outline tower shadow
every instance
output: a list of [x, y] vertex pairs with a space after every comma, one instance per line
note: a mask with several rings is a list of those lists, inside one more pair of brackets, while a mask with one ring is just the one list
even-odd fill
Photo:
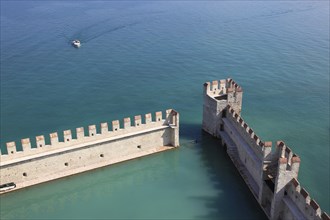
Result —
[[215, 193], [211, 196], [207, 195], [203, 196], [194, 196], [190, 198], [199, 201], [208, 210], [206, 214], [196, 216], [196, 219], [264, 219], [268, 219], [257, 202], [227, 154], [225, 147], [222, 146], [220, 140], [201, 130], [201, 125], [197, 125], [181, 124], [181, 128], [190, 132], [180, 134], [182, 139], [195, 140], [194, 149], [200, 157], [200, 162], [206, 171]]

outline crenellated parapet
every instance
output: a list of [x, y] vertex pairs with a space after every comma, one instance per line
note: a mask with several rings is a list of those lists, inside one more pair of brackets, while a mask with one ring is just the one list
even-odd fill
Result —
[[[325, 212], [321, 212], [320, 208], [316, 201], [310, 198], [306, 190], [300, 187], [297, 180], [301, 161], [299, 156], [293, 152], [291, 148], [286, 145], [284, 141], [277, 141], [274, 149], [272, 151], [272, 141], [263, 142], [259, 136], [255, 132], [233, 108], [229, 105], [222, 111], [222, 120], [224, 124], [224, 130], [231, 138], [237, 146], [238, 155], [245, 165], [248, 171], [255, 179], [259, 186], [259, 192], [258, 199], [264, 206], [265, 201], [269, 199], [271, 200], [271, 206], [266, 214], [272, 219], [289, 219], [299, 217], [297, 213], [294, 217], [290, 216], [293, 211], [283, 211], [284, 204], [288, 203], [291, 208], [294, 203], [304, 215], [301, 219], [317, 219], [328, 220], [329, 216]], [[253, 166], [246, 161], [246, 158], [250, 155], [249, 161], [253, 161], [253, 158], [259, 158], [262, 162], [262, 168], [255, 165], [259, 164], [259, 160], [254, 160]], [[272, 197], [269, 198], [270, 195], [266, 189], [272, 183], [274, 193]], [[259, 169], [261, 171], [263, 183], [257, 181]], [[286, 199], [287, 192], [290, 198], [293, 202], [291, 205]], [[256, 157], [252, 156], [245, 152], [253, 152]], [[298, 190], [292, 190], [293, 185], [298, 185], [294, 189]], [[225, 130], [230, 128], [230, 130]]]
[[216, 80], [215, 80], [211, 82], [205, 82], [204, 85], [204, 92], [209, 95], [213, 97], [230, 93], [235, 92], [243, 92], [243, 90], [233, 79], [229, 78], [228, 79]]
[[233, 92], [231, 91], [241, 92], [243, 91], [241, 87], [233, 80], [230, 78], [228, 79], [227, 80], [228, 85], [227, 88], [227, 92]]
[[299, 170], [300, 164], [301, 161], [299, 156], [293, 153], [291, 149], [282, 141], [277, 141], [276, 146], [275, 159], [278, 158], [277, 160], [278, 160], [280, 164], [283, 164], [283, 170], [290, 171], [294, 172], [293, 176], [298, 177]]
[[286, 161], [286, 170], [294, 170], [297, 174], [299, 170], [300, 158], [295, 154], [292, 151], [283, 141], [279, 141], [276, 143], [276, 147], [275, 151], [272, 151], [272, 142], [268, 141], [264, 143], [259, 136], [255, 132], [244, 120], [240, 115], [239, 116], [229, 104], [224, 111], [225, 111], [224, 115], [226, 119], [230, 120], [236, 129], [246, 142], [257, 155], [261, 158], [263, 158], [264, 162], [277, 162], [281, 159], [282, 162]]
[[242, 117], [237, 113], [235, 111], [230, 105], [226, 105], [228, 106], [224, 109], [223, 116], [230, 121], [235, 128], [239, 133], [256, 155], [256, 156], [262, 160], [270, 153], [271, 148], [267, 147], [270, 145], [266, 145], [250, 126], [246, 123]]
[[[295, 205], [295, 208], [299, 209], [299, 213], [300, 211], [306, 219], [323, 220], [330, 220], [330, 218], [328, 214], [320, 209], [320, 207], [316, 201], [310, 197], [310, 195], [306, 190], [306, 189], [302, 187], [296, 178], [293, 178], [290, 182], [286, 187], [285, 192], [286, 196], [290, 198], [291, 202], [292, 200]], [[283, 220], [287, 216], [281, 216], [284, 217]]]
[[266, 168], [266, 174], [271, 174], [276, 178], [271, 178], [275, 186], [272, 202], [270, 215], [272, 216], [272, 219], [279, 219], [281, 215], [283, 208], [282, 204], [283, 204], [285, 196], [285, 188], [290, 182], [294, 178], [298, 178], [299, 169], [300, 163], [300, 159], [297, 155], [293, 154], [290, 148], [286, 146], [283, 141], [277, 141], [276, 148], [273, 158], [273, 162], [278, 161], [275, 163], [276, 169], [276, 173], [272, 174], [271, 169], [272, 166]]
[[[329, 216], [325, 213], [321, 213], [319, 206], [315, 201], [306, 196], [309, 194], [303, 189], [297, 193], [289, 200], [286, 194], [288, 187], [292, 187], [291, 180], [296, 180], [298, 176], [301, 159], [282, 141], [277, 141], [273, 150], [271, 141], [263, 141], [256, 133], [244, 120], [241, 116], [242, 96], [243, 89], [235, 82], [231, 79], [203, 83], [204, 85], [203, 122], [203, 130], [216, 137], [220, 138], [222, 144], [230, 158], [238, 169], [241, 175], [269, 219], [310, 219], [319, 220], [320, 218], [329, 220]], [[301, 205], [300, 211], [294, 210], [296, 202]]]
[[[67, 148], [74, 145], [86, 143], [97, 140], [119, 136], [134, 132], [137, 132], [161, 126], [169, 126], [170, 124], [179, 126], [179, 122], [178, 113], [172, 109], [167, 109], [164, 115], [162, 111], [159, 111], [153, 114], [148, 113], [143, 116], [139, 115], [133, 117], [133, 120], [129, 117], [123, 119], [123, 126], [121, 126], [119, 120], [114, 120], [110, 123], [111, 127], [108, 126], [108, 122], [102, 122], [99, 126], [93, 125], [89, 125], [87, 128], [87, 135], [85, 135], [85, 127], [79, 127], [74, 130], [76, 131], [69, 130], [65, 130], [60, 134], [57, 132], [49, 133], [49, 141], [47, 143], [44, 135], [35, 136], [35, 143], [33, 146], [30, 138], [25, 138], [18, 142], [13, 141], [6, 144], [7, 153], [1, 152], [0, 159], [1, 163], [6, 161], [51, 151], [62, 148]], [[21, 145], [21, 151], [17, 150], [17, 145]], [[61, 134], [63, 140], [58, 139]], [[176, 144], [178, 146], [178, 140]]]
[[16, 142], [9, 142], [6, 144], [7, 152], [0, 155], [0, 194], [37, 184], [95, 169], [117, 163], [172, 149], [179, 147], [179, 113], [173, 109], [169, 109], [164, 112], [160, 111], [153, 114], [149, 113], [142, 115], [137, 115], [132, 118], [128, 117], [124, 118], [122, 122], [118, 120], [114, 120], [110, 122], [103, 122], [99, 125], [90, 125], [87, 127], [79, 127], [74, 130], [65, 130], [61, 133], [55, 132], [49, 134], [49, 140], [42, 135], [36, 136], [33, 145], [29, 138], [25, 138], [20, 141], [21, 146], [16, 146]]

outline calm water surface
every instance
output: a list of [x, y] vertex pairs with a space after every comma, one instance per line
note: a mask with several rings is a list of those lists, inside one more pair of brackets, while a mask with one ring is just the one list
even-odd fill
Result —
[[[91, 218], [106, 218], [110, 219], [129, 218], [242, 219], [266, 219], [264, 215], [217, 140], [201, 132], [202, 106], [202, 85], [205, 81], [233, 77], [244, 89], [242, 115], [264, 141], [284, 140], [302, 159], [299, 180], [326, 212], [330, 213], [329, 133], [329, 1], [264, 2], [258, 1], [212, 1], [208, 2], [170, 1], [153, 2], [77, 1], [1, 1], [1, 150], [5, 149], [6, 142], [43, 134], [48, 137], [50, 133], [146, 113], [173, 108], [181, 112], [181, 145], [179, 149], [77, 175], [4, 195], [0, 197], [0, 219]], [[78, 50], [70, 46], [70, 41], [76, 38], [82, 40], [82, 47]], [[192, 144], [191, 139], [199, 139], [200, 143]]]

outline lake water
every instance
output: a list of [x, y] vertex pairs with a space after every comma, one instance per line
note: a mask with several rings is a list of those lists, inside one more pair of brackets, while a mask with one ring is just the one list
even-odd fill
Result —
[[[202, 84], [206, 81], [231, 77], [244, 89], [242, 116], [264, 141], [282, 140], [302, 158], [299, 180], [326, 212], [330, 213], [329, 131], [329, 1], [269, 1], [210, 1], [206, 2], [174, 1], [123, 1], [1, 1], [1, 149], [4, 150], [6, 142], [34, 136], [69, 129], [151, 112], [173, 108], [179, 111], [181, 123], [180, 134], [181, 147], [175, 150], [127, 162], [43, 184], [0, 196], [0, 219], [91, 218], [123, 219], [170, 218], [195, 219], [262, 219], [266, 218], [252, 195], [217, 140], [201, 132], [202, 108]], [[82, 47], [78, 49], [72, 47], [69, 42], [75, 38], [82, 40]], [[193, 139], [201, 140], [197, 144], [191, 143]]]

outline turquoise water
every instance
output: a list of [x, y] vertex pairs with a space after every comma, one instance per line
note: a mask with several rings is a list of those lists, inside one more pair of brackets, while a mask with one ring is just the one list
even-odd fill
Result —
[[[242, 115], [264, 141], [284, 140], [302, 159], [299, 180], [326, 212], [330, 213], [329, 131], [329, 1], [264, 2], [256, 1], [215, 2], [163, 1], [130, 2], [54, 1], [1, 1], [1, 150], [6, 142], [62, 130], [123, 118], [129, 116], [173, 108], [181, 113], [181, 145], [180, 149], [139, 159], [66, 178], [4, 195], [0, 197], [1, 219], [36, 218], [134, 218], [237, 219], [242, 217], [249, 219], [265, 219], [265, 216], [217, 141], [201, 132], [202, 106], [202, 84], [206, 81], [231, 77], [244, 88]], [[69, 41], [76, 38], [82, 40], [82, 47], [78, 49], [71, 48]], [[195, 138], [201, 141], [197, 144], [190, 143]]]

